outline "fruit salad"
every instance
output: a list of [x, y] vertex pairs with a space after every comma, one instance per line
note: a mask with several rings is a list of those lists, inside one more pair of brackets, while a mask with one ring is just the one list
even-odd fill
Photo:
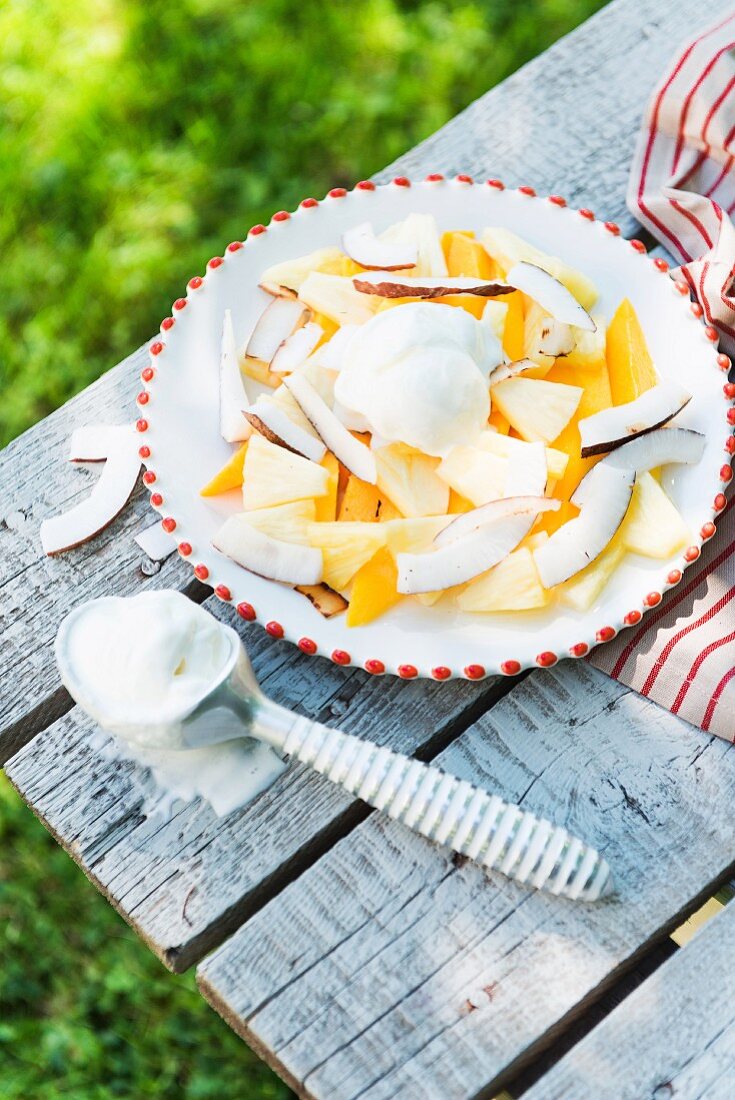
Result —
[[220, 373], [220, 432], [234, 448], [230, 459], [201, 491], [206, 496], [241, 490], [242, 510], [228, 518], [212, 539], [216, 548], [248, 570], [301, 591], [325, 617], [344, 613], [351, 628], [369, 623], [405, 599], [433, 605], [442, 600], [472, 615], [527, 612], [560, 604], [583, 612], [591, 607], [628, 553], [667, 560], [690, 541], [688, 527], [661, 485], [659, 471], [669, 463], [698, 463], [704, 448], [703, 436], [674, 422], [692, 396], [673, 382], [659, 380], [634, 308], [624, 299], [609, 319], [596, 310], [597, 290], [588, 277], [504, 228], [489, 226], [479, 235], [461, 230], [439, 233], [433, 216], [415, 213], [378, 235], [368, 222], [344, 233], [340, 248], [327, 248], [277, 264], [261, 274], [260, 285], [271, 297], [243, 347], [236, 346], [230, 313], [224, 316]]

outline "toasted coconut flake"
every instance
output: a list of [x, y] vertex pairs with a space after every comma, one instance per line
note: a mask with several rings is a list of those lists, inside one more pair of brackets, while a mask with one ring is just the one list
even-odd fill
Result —
[[488, 383], [490, 387], [508, 379], [532, 370], [538, 369], [538, 364], [531, 359], [523, 358], [509, 363], [501, 363], [491, 371], [488, 377]]
[[559, 280], [537, 265], [529, 262], [521, 261], [513, 266], [506, 275], [507, 282], [516, 289], [526, 294], [536, 302], [547, 312], [558, 321], [594, 332], [596, 328], [595, 322], [566, 287]]
[[493, 297], [510, 293], [514, 288], [506, 284], [489, 281], [479, 281], [475, 278], [463, 277], [430, 278], [402, 276], [400, 279], [392, 278], [389, 272], [382, 271], [370, 276], [353, 276], [352, 281], [356, 290], [364, 294], [388, 298], [397, 298], [410, 297], [424, 299], [430, 299], [459, 294], [468, 294], [483, 297]]
[[364, 268], [372, 270], [390, 271], [410, 269], [416, 267], [418, 256], [418, 249], [416, 245], [405, 242], [391, 242], [377, 238], [371, 223], [365, 222], [352, 228], [344, 233], [342, 239], [343, 249], [350, 258]]
[[119, 437], [108, 449], [108, 455], [102, 472], [90, 495], [67, 512], [42, 522], [40, 532], [43, 550], [49, 556], [71, 549], [89, 540], [110, 524], [123, 509], [135, 488], [141, 463], [136, 449], [134, 436], [130, 433]]
[[242, 412], [250, 426], [270, 441], [292, 452], [315, 462], [320, 462], [326, 451], [324, 444], [291, 420], [284, 411], [266, 398], [262, 397], [249, 409]]
[[303, 374], [291, 374], [284, 379], [284, 383], [327, 447], [348, 470], [362, 480], [374, 485], [377, 480], [377, 470], [375, 458], [371, 450], [353, 436], [324, 401]]
[[297, 585], [295, 590], [304, 595], [324, 618], [330, 618], [346, 610], [349, 604], [347, 599], [323, 582], [317, 585]]
[[245, 350], [245, 358], [258, 360], [270, 364], [280, 347], [294, 331], [310, 319], [310, 311], [303, 303], [294, 299], [278, 297], [271, 301], [259, 318], [251, 335]]

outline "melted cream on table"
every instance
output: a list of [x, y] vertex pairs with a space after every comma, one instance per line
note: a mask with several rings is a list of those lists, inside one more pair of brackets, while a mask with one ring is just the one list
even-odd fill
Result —
[[419, 301], [386, 309], [358, 328], [344, 351], [344, 365], [335, 383], [335, 396], [341, 407], [363, 418], [374, 435], [387, 442], [402, 442], [433, 456], [443, 456], [453, 445], [470, 443], [487, 427], [490, 405], [487, 376], [503, 359], [502, 348], [490, 327], [462, 309]]
[[56, 637], [56, 654], [63, 682], [77, 703], [114, 737], [115, 748], [108, 746], [108, 753], [137, 761], [150, 769], [160, 792], [154, 801], [158, 808], [178, 798], [188, 802], [199, 796], [209, 802], [217, 814], [225, 815], [247, 803], [273, 782], [286, 766], [280, 757], [265, 744], [242, 736], [242, 719], [223, 705], [212, 709], [192, 723], [185, 721], [232, 665], [240, 651], [237, 636], [179, 592], [157, 591], [126, 598], [111, 597], [89, 602], [66, 618]]

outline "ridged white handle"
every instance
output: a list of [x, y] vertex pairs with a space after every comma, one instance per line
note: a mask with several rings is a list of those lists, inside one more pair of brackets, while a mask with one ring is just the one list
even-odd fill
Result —
[[438, 844], [447, 845], [489, 870], [496, 870], [517, 881], [574, 900], [594, 901], [611, 892], [610, 867], [598, 852], [561, 828], [447, 773], [367, 741], [298, 716], [282, 744], [283, 751], [304, 762], [377, 809]]

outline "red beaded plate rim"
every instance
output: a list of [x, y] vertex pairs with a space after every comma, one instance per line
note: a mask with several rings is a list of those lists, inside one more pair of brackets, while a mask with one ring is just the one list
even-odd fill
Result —
[[[535, 660], [524, 663], [510, 657], [499, 662], [497, 668], [486, 668], [483, 664], [471, 663], [460, 669], [442, 665], [423, 671], [411, 663], [399, 663], [393, 674], [405, 679], [428, 676], [440, 682], [456, 678], [478, 680], [490, 675], [514, 676], [532, 667], [550, 668], [564, 657], [581, 658], [595, 646], [607, 642], [625, 628], [639, 623], [647, 611], [660, 603], [664, 592], [680, 583], [685, 569], [700, 557], [702, 545], [714, 537], [717, 517], [727, 505], [724, 489], [731, 481], [735, 419], [735, 386], [727, 382], [731, 359], [717, 352], [717, 331], [709, 324], [699, 303], [690, 301], [687, 283], [671, 281], [672, 291], [682, 298], [682, 304], [702, 327], [704, 340], [711, 346], [714, 364], [724, 375], [723, 393], [727, 408], [724, 419], [728, 428], [720, 477], [721, 486], [693, 543], [683, 551], [675, 563], [668, 563], [658, 587], [649, 592], [615, 624], [602, 624], [588, 637], [570, 646], [567, 652], [540, 651]], [[163, 527], [177, 537], [179, 553], [201, 581], [209, 581], [217, 598], [232, 603], [231, 589], [215, 580], [210, 566], [198, 558], [192, 536], [186, 537], [165, 507], [165, 493], [155, 472], [155, 455], [147, 442], [155, 404], [148, 408], [157, 372], [165, 361], [165, 334], [176, 324], [176, 318], [209, 278], [216, 278], [216, 270], [227, 262], [227, 256], [247, 246], [245, 241], [234, 241], [209, 261], [204, 276], [193, 276], [187, 283], [186, 297], [175, 299], [171, 314], [160, 323], [161, 337], [149, 345], [150, 365], [141, 372], [142, 390], [136, 397], [136, 428], [140, 435], [140, 456], [149, 476], [144, 478], [147, 485], [155, 486], [150, 495], [151, 506], [162, 515]], [[448, 179], [440, 173], [429, 173], [422, 182], [399, 176], [387, 184], [378, 185], [367, 179], [356, 184], [352, 192], [373, 192], [394, 188], [453, 186], [458, 187], [485, 187], [491, 190], [513, 190], [527, 201], [547, 202], [550, 206], [575, 212], [591, 225], [598, 224], [624, 247], [631, 248], [663, 275], [669, 275], [669, 267], [665, 260], [649, 257], [642, 242], [623, 238], [615, 222], [599, 222], [591, 210], [572, 208], [561, 195], [540, 196], [530, 185], [507, 188], [499, 178], [477, 181], [465, 173]], [[343, 667], [356, 664], [346, 650], [320, 651], [314, 641], [272, 619], [261, 624], [274, 639], [287, 639], [309, 656], [326, 656]], [[340, 201], [352, 193], [340, 187], [331, 189], [322, 201], [304, 198], [295, 212], [279, 211], [272, 216], [271, 224], [287, 223], [293, 216], [308, 216], [308, 211], [325, 203]], [[361, 666], [374, 676], [393, 672], [382, 659], [371, 657]], [[234, 608], [245, 621], [260, 621], [253, 605], [241, 600]], [[266, 233], [269, 227], [257, 224], [248, 231], [247, 238], [256, 238]], [[199, 557], [210, 556], [210, 546]]]

